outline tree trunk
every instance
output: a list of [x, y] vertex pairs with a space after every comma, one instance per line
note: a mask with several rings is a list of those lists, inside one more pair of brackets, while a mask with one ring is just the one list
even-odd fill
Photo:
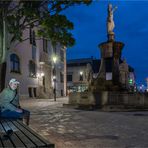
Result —
[[7, 43], [6, 39], [7, 41], [6, 34], [7, 36], [6, 21], [4, 13], [5, 13], [4, 11], [0, 13], [0, 91], [5, 87], [5, 83], [6, 71], [6, 56], [7, 48], [6, 45], [7, 47], [6, 43]]
[[6, 71], [6, 66], [7, 68], [6, 63], [5, 61], [4, 63], [0, 64], [0, 91], [2, 91], [5, 87], [5, 83]]

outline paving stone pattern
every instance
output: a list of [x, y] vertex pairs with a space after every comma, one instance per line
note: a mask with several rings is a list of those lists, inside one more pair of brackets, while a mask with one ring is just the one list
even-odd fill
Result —
[[21, 100], [21, 105], [25, 108], [31, 111], [31, 116], [30, 127], [45, 138], [56, 145], [56, 148], [148, 148], [148, 111], [142, 112], [103, 112], [98, 110], [96, 111], [91, 111], [81, 110], [63, 107], [63, 103], [67, 103], [68, 98], [58, 98], [56, 103], [53, 99], [25, 99]]

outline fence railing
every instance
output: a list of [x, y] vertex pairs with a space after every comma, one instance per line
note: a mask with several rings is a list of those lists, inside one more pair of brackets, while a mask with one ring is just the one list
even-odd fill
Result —
[[113, 94], [109, 93], [108, 96], [108, 105], [122, 105], [137, 106], [148, 106], [148, 96], [147, 96], [143, 94]]

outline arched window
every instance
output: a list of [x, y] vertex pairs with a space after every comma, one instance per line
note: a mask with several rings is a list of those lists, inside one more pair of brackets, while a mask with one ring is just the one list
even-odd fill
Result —
[[10, 66], [11, 72], [21, 73], [20, 72], [20, 62], [19, 57], [15, 54], [11, 54], [10, 57], [10, 64], [11, 68]]

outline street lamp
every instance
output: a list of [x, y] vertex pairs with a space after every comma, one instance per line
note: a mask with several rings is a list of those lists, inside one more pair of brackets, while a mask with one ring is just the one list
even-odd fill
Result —
[[57, 57], [55, 56], [54, 55], [52, 59], [54, 64], [57, 62]]
[[57, 58], [58, 57], [54, 56], [53, 55], [52, 60], [54, 64], [53, 71], [53, 75], [54, 89], [53, 91], [54, 95], [54, 101], [56, 101], [56, 66]]
[[81, 77], [83, 74], [83, 72], [81, 70], [80, 73]]

